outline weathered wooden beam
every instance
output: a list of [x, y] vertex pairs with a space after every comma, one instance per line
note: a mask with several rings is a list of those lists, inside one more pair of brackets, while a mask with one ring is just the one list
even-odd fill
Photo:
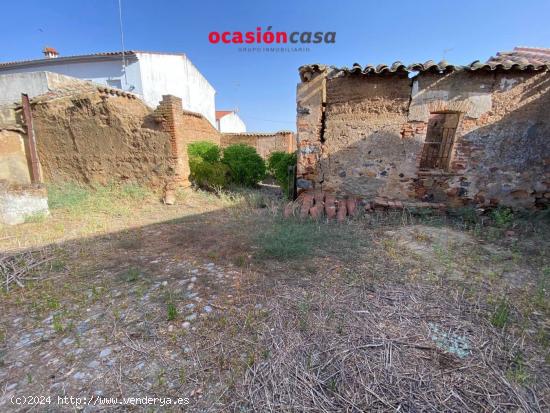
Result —
[[22, 104], [23, 110], [24, 120], [26, 128], [28, 140], [28, 145], [30, 154], [31, 162], [31, 179], [32, 183], [43, 183], [42, 177], [40, 163], [37, 150], [36, 141], [33, 124], [32, 113], [29, 99], [28, 95], [23, 93], [21, 96], [22, 100]]

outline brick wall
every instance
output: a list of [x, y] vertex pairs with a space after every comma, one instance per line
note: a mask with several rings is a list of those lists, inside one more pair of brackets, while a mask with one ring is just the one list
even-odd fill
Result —
[[[446, 74], [421, 73], [414, 80], [403, 76], [332, 76], [329, 72], [316, 73], [311, 79], [298, 85], [297, 114], [299, 155], [298, 182], [301, 188], [315, 187], [330, 191], [369, 197], [380, 196], [401, 200], [414, 199], [443, 202], [458, 206], [470, 203], [486, 205], [499, 203], [514, 206], [529, 206], [548, 202], [550, 187], [550, 146], [546, 143], [550, 132], [550, 118], [544, 108], [550, 107], [550, 72], [474, 72], [459, 71]], [[452, 111], [460, 114], [460, 122], [455, 137], [449, 170], [420, 171], [419, 164], [431, 112]]]
[[220, 134], [203, 115], [196, 113], [182, 110], [182, 99], [171, 95], [164, 95], [154, 114], [161, 126], [170, 136], [172, 164], [175, 172], [174, 180], [167, 187], [169, 190], [179, 186], [190, 186], [189, 177], [190, 171], [189, 167], [187, 147], [190, 143], [198, 141], [209, 141], [220, 145]]
[[220, 145], [220, 134], [218, 130], [212, 126], [212, 125], [203, 115], [193, 112], [183, 111], [183, 131], [182, 131], [184, 140], [187, 144], [198, 141], [209, 141]]
[[189, 184], [188, 178], [189, 172], [188, 160], [184, 137], [184, 121], [182, 103], [182, 99], [171, 95], [164, 95], [154, 114], [161, 126], [161, 129], [169, 134], [171, 163], [174, 172], [173, 181], [169, 181], [166, 185], [167, 189], [173, 189], [179, 186], [185, 186]]

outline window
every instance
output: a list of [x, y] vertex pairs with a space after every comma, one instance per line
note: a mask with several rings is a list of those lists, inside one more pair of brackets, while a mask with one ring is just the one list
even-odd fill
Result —
[[459, 113], [432, 113], [429, 119], [426, 138], [421, 155], [420, 169], [441, 169], [446, 170], [449, 168], [450, 158], [454, 141], [455, 134], [459, 120]]
[[111, 87], [115, 88], [122, 89], [121, 80], [119, 79], [109, 79], [108, 81], [107, 79], [107, 84]]

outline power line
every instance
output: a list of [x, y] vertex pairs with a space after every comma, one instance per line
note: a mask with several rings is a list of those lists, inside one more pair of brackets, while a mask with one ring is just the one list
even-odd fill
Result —
[[126, 70], [126, 58], [125, 54], [124, 37], [123, 30], [122, 13], [122, 9], [121, 0], [118, 0], [119, 12], [119, 16], [120, 34], [121, 38], [122, 54], [123, 71], [124, 75], [125, 85], [127, 88], [128, 84]]
[[263, 121], [277, 123], [294, 124], [296, 123], [293, 121], [288, 121], [274, 120], [268, 119], [258, 118], [247, 116], [245, 117], [248, 119], [250, 119]]

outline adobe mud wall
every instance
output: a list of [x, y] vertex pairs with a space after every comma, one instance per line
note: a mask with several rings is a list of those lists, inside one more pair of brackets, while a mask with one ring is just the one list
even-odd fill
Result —
[[23, 126], [21, 119], [21, 115], [14, 105], [0, 106], [0, 180], [9, 184], [22, 185], [30, 184], [32, 180], [30, 165], [30, 158], [28, 154], [28, 145], [26, 131]]
[[[550, 109], [550, 72], [510, 71], [495, 72], [475, 71], [456, 71], [444, 74], [421, 72], [413, 80], [402, 74], [379, 76], [327, 76], [327, 72], [317, 74], [299, 85], [297, 93], [299, 162], [298, 169], [298, 186], [304, 189], [315, 187], [334, 192], [371, 198], [380, 196], [401, 200], [419, 199], [425, 201], [443, 202], [457, 206], [473, 203], [481, 205], [505, 205], [526, 207], [548, 203], [550, 187]], [[453, 146], [448, 170], [420, 170], [420, 155], [426, 138], [427, 124], [431, 112], [459, 112], [460, 119]]]
[[104, 94], [96, 91], [60, 98], [39, 100], [33, 104], [33, 115], [38, 151], [46, 182], [63, 182], [72, 181], [88, 184], [95, 183], [106, 184], [110, 182], [133, 182], [145, 184], [154, 187], [163, 187], [174, 175], [173, 160], [168, 133], [160, 130], [148, 107], [139, 100], [121, 96]]
[[292, 132], [284, 131], [272, 133], [256, 133], [252, 132], [242, 133], [221, 133], [221, 146], [226, 147], [232, 144], [242, 143], [254, 147], [263, 159], [267, 159], [272, 152], [279, 151], [291, 153], [296, 150], [296, 143], [294, 135]]

